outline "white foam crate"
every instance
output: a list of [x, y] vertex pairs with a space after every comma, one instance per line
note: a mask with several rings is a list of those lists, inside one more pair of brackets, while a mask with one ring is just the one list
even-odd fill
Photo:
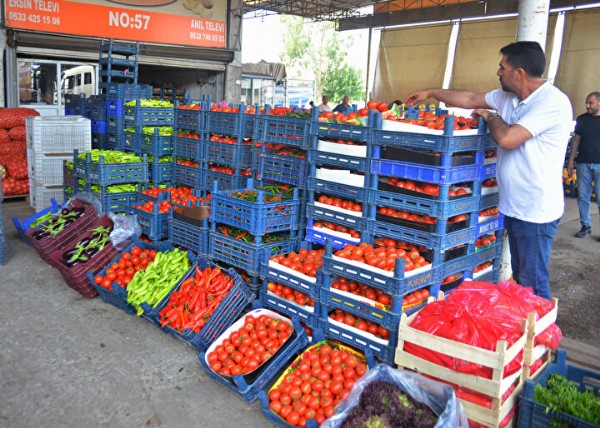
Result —
[[37, 153], [30, 147], [27, 148], [28, 168], [29, 178], [33, 180], [35, 184], [48, 187], [51, 186], [63, 186], [64, 175], [63, 172], [63, 165], [65, 160], [73, 160], [73, 154], [48, 155], [41, 153]]
[[50, 206], [51, 206], [51, 199], [53, 198], [57, 201], [64, 201], [64, 190], [63, 186], [59, 186], [49, 187], [37, 185], [30, 178], [30, 206], [37, 212]]
[[91, 121], [81, 116], [60, 116], [56, 117], [42, 116], [31, 116], [25, 118], [26, 124], [26, 138], [27, 146], [32, 148], [36, 153], [53, 154], [63, 153], [64, 154], [72, 154], [74, 150], [85, 151], [91, 149]]

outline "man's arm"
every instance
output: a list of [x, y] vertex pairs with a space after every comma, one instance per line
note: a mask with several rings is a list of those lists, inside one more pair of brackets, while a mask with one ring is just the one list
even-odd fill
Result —
[[485, 109], [474, 109], [473, 114], [483, 117], [486, 122], [492, 138], [500, 148], [507, 149], [514, 149], [533, 137], [532, 133], [524, 127], [518, 124], [510, 125], [503, 120], [498, 114]]
[[420, 103], [428, 98], [434, 98], [452, 106], [469, 109], [480, 108], [490, 108], [485, 99], [485, 94], [471, 91], [461, 90], [428, 89], [427, 89], [423, 89], [409, 94], [405, 102], [408, 106]]
[[576, 156], [578, 153], [578, 149], [580, 142], [581, 137], [577, 134], [573, 134], [573, 136], [571, 140], [571, 146], [570, 153], [568, 161], [568, 165], [567, 167], [569, 175], [572, 175], [574, 171], [574, 160]]

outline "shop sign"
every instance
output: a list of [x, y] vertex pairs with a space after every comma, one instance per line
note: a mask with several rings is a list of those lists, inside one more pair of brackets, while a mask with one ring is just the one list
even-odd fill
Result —
[[116, 0], [112, 1], [94, 0], [5, 0], [5, 27], [12, 28], [57, 33], [179, 45], [222, 48], [226, 48], [226, 30], [227, 0]]

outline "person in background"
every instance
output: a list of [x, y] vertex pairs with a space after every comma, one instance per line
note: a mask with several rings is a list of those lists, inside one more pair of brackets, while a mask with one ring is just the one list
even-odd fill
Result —
[[329, 105], [328, 106], [329, 101], [329, 97], [327, 96], [323, 96], [322, 99], [322, 104], [319, 105], [319, 113], [322, 113], [331, 111], [331, 109]]
[[485, 94], [460, 90], [425, 89], [411, 93], [406, 100], [406, 105], [415, 105], [431, 97], [457, 107], [474, 109], [473, 114], [485, 120], [492, 138], [498, 146], [497, 167], [497, 178], [499, 190], [499, 211], [505, 215], [504, 223], [509, 242], [513, 277], [520, 285], [532, 287], [536, 295], [550, 300], [549, 273], [548, 269], [553, 239], [557, 230], [559, 221], [564, 211], [564, 200], [562, 184], [562, 172], [565, 152], [572, 126], [572, 108], [567, 96], [542, 78], [546, 62], [545, 55], [539, 43], [530, 41], [520, 41], [508, 45], [499, 50], [502, 56], [497, 73], [502, 89], [494, 90]]
[[311, 109], [314, 107], [315, 107], [314, 102], [315, 101], [311, 101], [310, 100], [309, 105]]
[[334, 114], [335, 113], [339, 112], [346, 116], [353, 111], [352, 107], [349, 103], [349, 98], [348, 96], [344, 96], [342, 102], [343, 103], [338, 104], [333, 110]]
[[587, 112], [577, 117], [574, 134], [571, 143], [571, 149], [567, 167], [570, 176], [574, 171], [574, 161], [577, 160], [577, 168], [578, 204], [581, 226], [581, 230], [574, 235], [579, 238], [591, 236], [590, 200], [592, 192], [592, 182], [594, 182], [594, 191], [596, 195], [598, 206], [600, 213], [600, 92], [592, 92], [587, 97], [585, 103]]

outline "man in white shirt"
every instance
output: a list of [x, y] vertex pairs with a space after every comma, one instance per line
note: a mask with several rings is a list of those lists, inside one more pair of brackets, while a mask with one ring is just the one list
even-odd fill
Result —
[[323, 96], [322, 99], [322, 104], [319, 105], [319, 113], [322, 113], [331, 111], [331, 107], [328, 105], [329, 101], [329, 97], [327, 96]]
[[537, 42], [522, 41], [510, 44], [500, 50], [502, 57], [497, 74], [502, 88], [485, 94], [458, 90], [427, 89], [411, 93], [405, 102], [410, 106], [432, 97], [454, 106], [474, 109], [473, 114], [483, 117], [487, 124], [492, 138], [498, 146], [497, 175], [500, 200], [499, 209], [505, 216], [505, 225], [509, 240], [513, 278], [521, 285], [533, 287], [535, 294], [550, 300], [549, 274], [548, 269], [553, 239], [564, 210], [564, 200], [561, 175], [573, 118], [572, 107], [567, 96], [542, 78], [546, 62], [543, 50]]

